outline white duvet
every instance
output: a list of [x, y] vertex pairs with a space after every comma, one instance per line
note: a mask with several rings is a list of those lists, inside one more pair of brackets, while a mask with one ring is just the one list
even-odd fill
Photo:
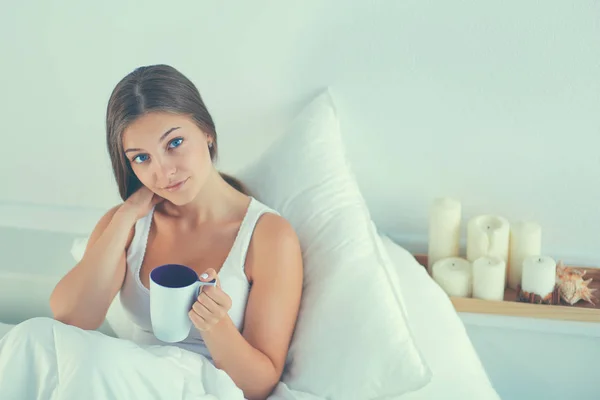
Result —
[[171, 346], [140, 346], [130, 341], [110, 337], [95, 331], [87, 331], [61, 323], [49, 318], [35, 318], [24, 322], [11, 329], [0, 341], [0, 398], [5, 399], [38, 399], [42, 400], [75, 399], [186, 399], [210, 400], [221, 399], [244, 399], [242, 392], [224, 371], [218, 369], [203, 356]]

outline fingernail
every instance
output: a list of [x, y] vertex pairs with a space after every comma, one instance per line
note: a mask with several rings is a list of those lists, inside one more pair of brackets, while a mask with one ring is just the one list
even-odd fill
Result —
[[202, 279], [206, 279], [208, 278], [208, 274], [207, 273], [203, 273], [200, 277]]

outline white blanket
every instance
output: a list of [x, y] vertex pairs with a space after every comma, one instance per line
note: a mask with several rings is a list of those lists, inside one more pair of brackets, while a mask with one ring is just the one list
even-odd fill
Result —
[[244, 399], [242, 392], [224, 371], [218, 369], [203, 356], [172, 346], [140, 346], [130, 341], [110, 337], [95, 331], [87, 331], [61, 323], [49, 318], [33, 318], [13, 327], [0, 341], [0, 386], [3, 398], [14, 399], [42, 399], [46, 400], [69, 399], [164, 399], [231, 400]]

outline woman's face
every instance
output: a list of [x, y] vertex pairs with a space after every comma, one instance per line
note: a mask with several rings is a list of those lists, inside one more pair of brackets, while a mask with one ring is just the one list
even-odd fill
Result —
[[194, 199], [204, 184], [213, 167], [208, 146], [209, 139], [205, 133], [200, 130], [190, 117], [162, 112], [153, 112], [141, 116], [123, 132], [123, 149], [133, 171], [141, 183], [158, 195], [162, 197], [176, 205], [185, 205]]

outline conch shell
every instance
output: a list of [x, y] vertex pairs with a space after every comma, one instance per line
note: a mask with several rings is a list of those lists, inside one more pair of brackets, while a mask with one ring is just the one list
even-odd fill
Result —
[[592, 281], [592, 279], [584, 280], [583, 277], [587, 271], [564, 266], [563, 262], [559, 261], [557, 265], [556, 283], [560, 297], [571, 306], [582, 300], [586, 301], [595, 306], [594, 300], [598, 300], [593, 296], [593, 292], [597, 289], [592, 289], [588, 286]]

